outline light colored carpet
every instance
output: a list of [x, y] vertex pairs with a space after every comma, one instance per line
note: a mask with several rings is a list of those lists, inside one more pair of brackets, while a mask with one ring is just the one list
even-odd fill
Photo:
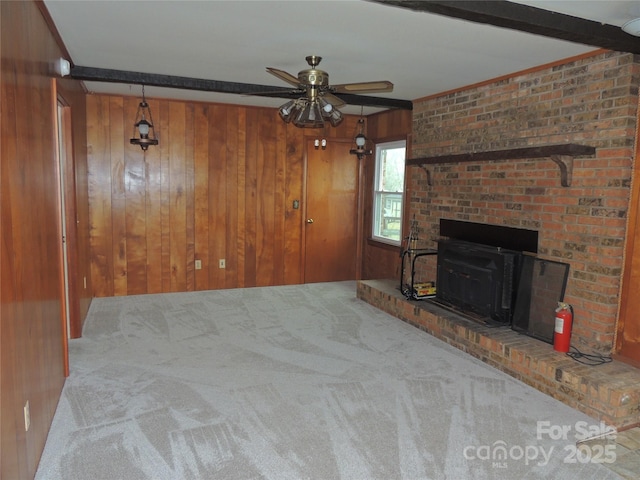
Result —
[[[576, 426], [596, 426], [597, 422], [409, 325], [355, 298], [355, 282], [333, 283], [94, 299], [81, 339], [70, 341], [71, 374], [65, 385], [37, 474], [36, 480], [317, 479], [526, 479], [543, 478], [597, 480], [620, 478], [598, 462], [574, 455]], [[552, 429], [569, 427], [568, 435], [560, 438], [538, 428], [539, 421]]]

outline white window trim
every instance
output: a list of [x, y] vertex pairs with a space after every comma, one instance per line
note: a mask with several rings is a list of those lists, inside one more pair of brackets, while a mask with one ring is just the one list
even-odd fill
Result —
[[406, 139], [399, 140], [386, 142], [376, 144], [375, 149], [374, 172], [372, 207], [372, 211], [371, 240], [382, 243], [394, 246], [401, 246], [402, 240], [402, 228], [404, 208], [404, 179], [403, 182], [403, 190], [399, 192], [401, 201], [400, 208], [400, 225], [401, 223], [400, 237], [397, 241], [377, 234], [378, 226], [378, 211], [377, 204], [379, 197], [382, 193], [394, 193], [392, 192], [385, 192], [378, 190], [380, 170], [379, 165], [381, 151], [386, 149], [405, 148], [405, 162], [406, 160]]

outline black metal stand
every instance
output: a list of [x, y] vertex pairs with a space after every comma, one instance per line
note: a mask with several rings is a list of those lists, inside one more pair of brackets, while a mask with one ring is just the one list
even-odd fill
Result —
[[[414, 289], [415, 275], [415, 265], [418, 258], [429, 255], [437, 255], [437, 249], [421, 248], [408, 248], [402, 252], [400, 286], [400, 291], [409, 299], [419, 299], [416, 294]], [[411, 281], [409, 285], [405, 285], [404, 281], [405, 277], [405, 260], [408, 256], [411, 262]]]

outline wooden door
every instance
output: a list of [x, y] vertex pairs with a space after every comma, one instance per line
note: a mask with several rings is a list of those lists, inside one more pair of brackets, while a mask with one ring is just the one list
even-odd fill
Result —
[[640, 367], [640, 318], [637, 314], [640, 310], [640, 297], [637, 293], [640, 289], [640, 184], [640, 172], [636, 170], [630, 212], [630, 219], [627, 232], [627, 242], [621, 299], [620, 316], [617, 330], [616, 353], [621, 359]]
[[[627, 229], [627, 240], [619, 318], [617, 328], [617, 335], [615, 348], [617, 357], [640, 368], [640, 317], [638, 313], [640, 309], [640, 297], [637, 293], [640, 289], [640, 169], [636, 166], [633, 172], [633, 176], [628, 228]], [[636, 128], [636, 145], [634, 156], [637, 162], [640, 157], [640, 113], [638, 109]]]
[[359, 255], [358, 241], [359, 237], [359, 214], [358, 209], [359, 187], [359, 163], [356, 156], [349, 154], [350, 143], [329, 138], [325, 148], [315, 148], [313, 138], [306, 143], [307, 154], [305, 240], [305, 262], [304, 277], [305, 283], [352, 280], [357, 278]]
[[[75, 178], [75, 169], [71, 135], [72, 129], [70, 105], [57, 91], [57, 84], [54, 80], [52, 87], [56, 95], [56, 126], [58, 155], [56, 169], [58, 193], [58, 226], [61, 290], [60, 295], [61, 313], [63, 325], [62, 331], [63, 359], [65, 376], [69, 376], [69, 364], [68, 339], [82, 336], [79, 315], [79, 301], [76, 293], [76, 278], [71, 274], [77, 270], [77, 244]], [[74, 337], [70, 336], [73, 332], [77, 333]]]

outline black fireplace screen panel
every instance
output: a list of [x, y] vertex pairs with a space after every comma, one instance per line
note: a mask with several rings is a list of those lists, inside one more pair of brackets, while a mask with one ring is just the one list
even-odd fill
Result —
[[457, 240], [440, 240], [438, 246], [437, 289], [436, 300], [457, 308], [465, 312], [470, 312], [485, 318], [485, 320], [502, 324], [510, 324], [513, 310], [515, 275], [519, 253], [500, 248]]
[[558, 302], [563, 301], [569, 270], [569, 264], [545, 260], [529, 255], [524, 255], [523, 258], [518, 290], [513, 316], [512, 329], [521, 332], [538, 339], [552, 344], [555, 324], [555, 312]]

